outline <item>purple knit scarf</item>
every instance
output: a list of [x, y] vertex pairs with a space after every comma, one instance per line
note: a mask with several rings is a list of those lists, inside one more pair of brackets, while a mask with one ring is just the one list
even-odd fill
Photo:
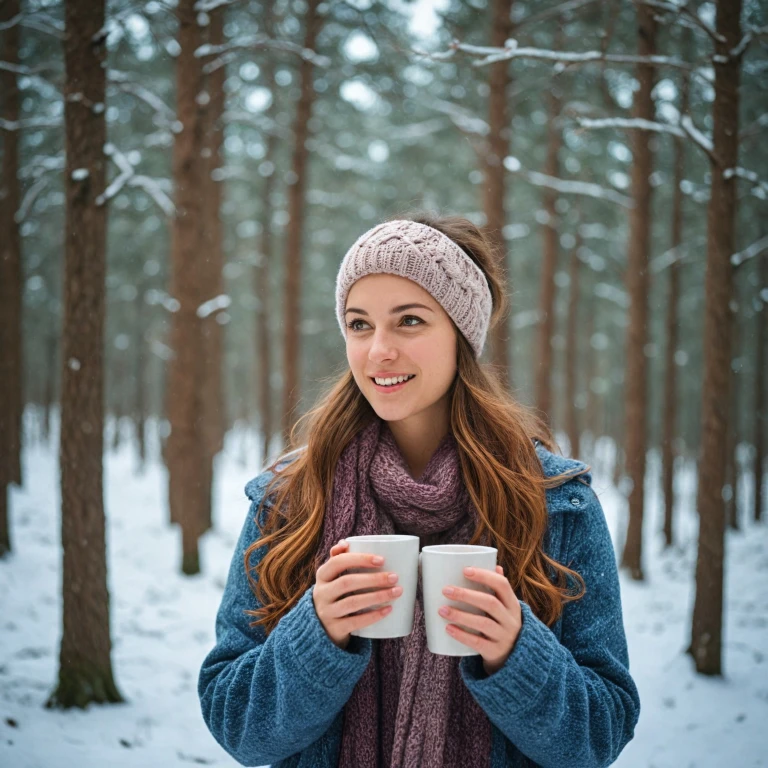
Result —
[[[339, 762], [340, 768], [443, 768], [486, 767], [490, 765], [491, 731], [490, 721], [463, 684], [458, 666], [461, 658], [433, 654], [427, 649], [421, 583], [419, 575], [413, 632], [407, 637], [374, 641], [371, 660], [344, 708], [344, 722]], [[455, 439], [450, 433], [443, 439], [418, 482], [411, 477], [389, 427], [379, 418], [363, 429], [344, 450], [337, 465], [331, 497], [325, 517], [320, 553], [328, 553], [332, 546], [345, 536], [395, 533], [419, 535], [422, 545], [441, 543], [468, 543], [475, 529], [478, 517], [462, 479]]]

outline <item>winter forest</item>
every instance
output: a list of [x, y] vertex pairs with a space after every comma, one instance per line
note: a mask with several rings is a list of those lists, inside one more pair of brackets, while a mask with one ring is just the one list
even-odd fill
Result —
[[630, 768], [768, 766], [764, 733], [768, 715], [768, 547], [766, 467], [768, 306], [768, 151], [768, 12], [762, 0], [24, 0], [0, 0], [0, 765], [17, 767], [236, 765], [204, 727], [196, 691], [199, 664], [214, 642], [214, 618], [248, 504], [242, 487], [291, 444], [291, 429], [348, 363], [332, 304], [340, 259], [358, 236], [384, 218], [423, 210], [467, 216], [491, 238], [506, 275], [510, 310], [487, 344], [481, 362], [498, 367], [515, 397], [545, 415], [562, 453], [588, 463], [614, 540], [631, 667], [643, 703], [638, 728], [616, 764]]

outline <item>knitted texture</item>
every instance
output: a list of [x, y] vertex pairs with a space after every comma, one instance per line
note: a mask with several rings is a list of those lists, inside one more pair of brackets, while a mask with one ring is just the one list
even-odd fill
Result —
[[[419, 574], [413, 629], [407, 637], [378, 640], [373, 649], [371, 660], [344, 709], [339, 768], [406, 768], [413, 765], [425, 768], [486, 768], [491, 764], [491, 723], [462, 681], [459, 666], [461, 658], [434, 654], [427, 649], [421, 578]], [[332, 493], [328, 502], [316, 566], [320, 567], [334, 544], [346, 536], [404, 533], [429, 538], [434, 543], [469, 543], [479, 519], [463, 482], [455, 440], [450, 432], [441, 442], [418, 481], [412, 478], [387, 423], [377, 419], [361, 431], [344, 450], [337, 465]]]
[[362, 235], [348, 250], [341, 263], [336, 282], [336, 314], [342, 334], [346, 340], [347, 329], [344, 315], [348, 293], [352, 285], [365, 275], [382, 273], [398, 275], [410, 279], [422, 287], [442, 306], [471, 345], [477, 358], [481, 356], [489, 326], [492, 308], [492, 297], [484, 274], [471, 258], [453, 241], [441, 232], [427, 225], [407, 220], [394, 220], [377, 225]]
[[[503, 667], [488, 677], [478, 656], [463, 657], [459, 663], [463, 683], [490, 720], [492, 733], [491, 768], [603, 768], [613, 763], [633, 736], [640, 713], [640, 698], [629, 669], [615, 552], [602, 508], [587, 473], [547, 490], [548, 525], [543, 544], [546, 555], [579, 571], [587, 586], [583, 599], [566, 605], [561, 619], [548, 628], [522, 600], [522, 627], [514, 648]], [[213, 737], [237, 762], [251, 767], [271, 764], [273, 768], [336, 768], [339, 762], [345, 710], [381, 641], [353, 636], [345, 650], [332, 643], [315, 611], [312, 584], [268, 636], [244, 611], [259, 608], [243, 567], [246, 550], [260, 537], [256, 515], [263, 526], [275, 511], [272, 496], [264, 500], [265, 490], [274, 473], [268, 469], [247, 483], [246, 494], [250, 502], [232, 557], [215, 624], [215, 644], [202, 663], [197, 684], [203, 718]], [[536, 450], [546, 477], [585, 471], [584, 463], [556, 455], [537, 444]], [[451, 723], [449, 737], [473, 739], [470, 729]], [[254, 569], [269, 549], [262, 545], [249, 553], [249, 564]], [[276, 471], [292, 460], [286, 457]], [[414, 712], [422, 706], [414, 700]]]

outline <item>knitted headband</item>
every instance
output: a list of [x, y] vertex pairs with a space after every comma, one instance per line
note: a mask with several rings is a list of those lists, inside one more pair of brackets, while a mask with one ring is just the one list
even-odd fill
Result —
[[408, 220], [394, 220], [377, 225], [362, 235], [351, 247], [343, 258], [336, 280], [336, 313], [342, 334], [346, 340], [347, 330], [344, 315], [348, 293], [352, 285], [365, 275], [383, 273], [399, 275], [415, 282], [427, 291], [445, 310], [471, 345], [477, 358], [481, 356], [489, 325], [492, 307], [492, 298], [485, 276], [477, 265], [454, 241], [430, 226]]

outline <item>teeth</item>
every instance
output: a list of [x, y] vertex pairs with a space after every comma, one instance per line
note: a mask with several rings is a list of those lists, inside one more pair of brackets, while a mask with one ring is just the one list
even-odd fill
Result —
[[394, 378], [376, 378], [374, 379], [377, 384], [384, 386], [388, 386], [405, 381], [411, 379], [415, 375], [409, 375], [407, 376], [401, 376]]

